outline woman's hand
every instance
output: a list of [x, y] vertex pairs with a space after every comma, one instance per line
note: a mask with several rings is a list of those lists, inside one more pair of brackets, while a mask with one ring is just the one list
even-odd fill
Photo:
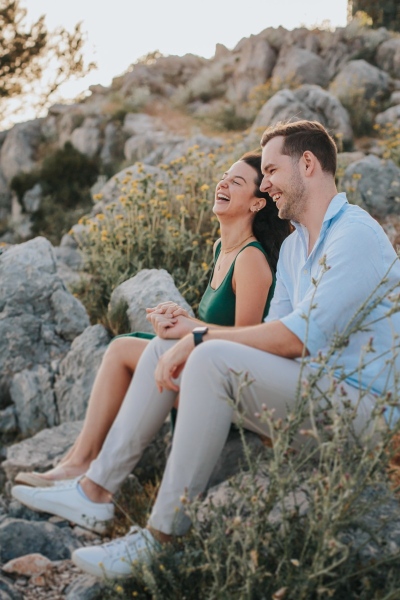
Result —
[[194, 347], [193, 335], [187, 335], [161, 356], [155, 371], [155, 380], [159, 391], [161, 392], [165, 389], [175, 391], [179, 391], [179, 386], [171, 380], [178, 378], [190, 354]]
[[176, 303], [172, 301], [168, 301], [159, 304], [155, 307], [151, 308], [146, 308], [146, 312], [149, 314], [167, 314], [173, 316], [173, 317], [182, 316], [190, 318], [188, 311], [183, 308]]
[[167, 314], [149, 313], [146, 318], [150, 321], [157, 336], [164, 339], [180, 339], [193, 330], [197, 324], [193, 319], [182, 316], [176, 317]]

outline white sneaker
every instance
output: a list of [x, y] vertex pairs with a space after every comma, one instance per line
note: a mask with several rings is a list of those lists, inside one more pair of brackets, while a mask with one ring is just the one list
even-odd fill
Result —
[[76, 566], [88, 573], [98, 577], [114, 579], [119, 578], [128, 577], [132, 575], [132, 563], [139, 561], [146, 564], [150, 563], [155, 553], [160, 550], [161, 544], [155, 540], [151, 533], [146, 529], [136, 526], [131, 528], [129, 533], [125, 536], [105, 544], [81, 548], [74, 551], [72, 555], [72, 560]]
[[97, 503], [84, 498], [77, 488], [78, 484], [78, 480], [59, 482], [56, 485], [45, 488], [33, 488], [28, 486], [20, 485], [14, 486], [11, 491], [12, 496], [31, 509], [49, 513], [60, 517], [100, 534], [105, 533], [111, 522], [114, 516], [114, 505], [111, 503]]

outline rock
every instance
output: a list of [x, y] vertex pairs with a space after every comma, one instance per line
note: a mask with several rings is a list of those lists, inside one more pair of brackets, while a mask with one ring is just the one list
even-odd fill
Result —
[[346, 170], [343, 178], [342, 183], [350, 201], [359, 205], [367, 210], [373, 217], [382, 218], [391, 213], [398, 214], [400, 206], [400, 169], [390, 160], [383, 160], [373, 155], [369, 155], [364, 158], [349, 165]]
[[105, 592], [106, 584], [102, 583], [98, 578], [90, 575], [83, 575], [79, 577], [68, 586], [65, 591], [65, 600], [100, 600], [105, 597]]
[[9, 481], [13, 481], [16, 475], [20, 471], [29, 472], [33, 470], [43, 472], [51, 468], [67, 451], [72, 446], [80, 432], [82, 426], [82, 422], [69, 422], [50, 429], [44, 429], [31, 438], [22, 441], [8, 447], [7, 452], [7, 459], [1, 464]]
[[4, 434], [14, 433], [18, 431], [17, 419], [14, 406], [10, 406], [0, 411], [0, 431]]
[[389, 125], [393, 126], [394, 129], [399, 129], [400, 125], [400, 104], [393, 106], [382, 112], [376, 115], [375, 121], [377, 124], [382, 126]]
[[15, 125], [8, 133], [0, 152], [0, 168], [8, 184], [14, 176], [21, 172], [29, 172], [35, 167], [34, 152], [40, 140], [41, 129], [39, 119]]
[[393, 38], [383, 42], [379, 47], [376, 54], [376, 63], [379, 68], [387, 72], [395, 78], [400, 78], [400, 37], [393, 37]]
[[278, 89], [288, 83], [293, 83], [298, 85], [305, 84], [315, 84], [325, 88], [329, 83], [329, 78], [326, 63], [319, 56], [308, 50], [296, 48], [288, 48], [281, 52], [272, 74], [272, 87]]
[[6, 562], [18, 557], [33, 553], [39, 553], [53, 561], [65, 559], [70, 557], [72, 551], [79, 546], [78, 542], [73, 536], [67, 527], [59, 527], [50, 523], [42, 521], [36, 522], [9, 518], [0, 523], [0, 562]]
[[159, 270], [155, 269], [144, 269], [135, 276], [126, 281], [117, 287], [113, 292], [110, 299], [109, 312], [111, 323], [113, 318], [113, 313], [119, 312], [119, 306], [124, 302], [127, 306], [126, 312], [129, 322], [131, 331], [139, 331], [153, 333], [153, 329], [150, 323], [146, 319], [146, 308], [155, 306], [161, 302], [169, 300], [176, 302], [188, 311], [192, 316], [193, 313], [190, 307], [176, 288], [173, 280], [170, 274], [163, 269]]
[[73, 421], [84, 418], [93, 383], [105, 351], [110, 340], [110, 336], [102, 325], [88, 326], [81, 335], [75, 338], [68, 353], [59, 365], [59, 371], [54, 386], [60, 422]]
[[11, 195], [10, 190], [7, 184], [7, 182], [0, 169], [0, 219], [5, 220], [9, 217], [11, 210]]
[[[165, 153], [176, 146], [180, 142], [184, 141], [186, 139], [179, 136], [169, 135], [165, 132], [157, 131], [159, 132], [148, 133], [131, 137], [125, 142], [124, 149], [124, 155], [126, 159], [132, 163], [138, 161], [148, 164], [155, 164], [160, 161]], [[156, 159], [160, 156], [160, 160]]]
[[333, 95], [317, 86], [311, 85], [304, 85], [295, 90], [284, 89], [276, 93], [271, 99], [266, 102], [259, 112], [251, 128], [251, 134], [259, 136], [266, 127], [279, 121], [294, 121], [304, 119], [315, 120], [321, 123], [341, 139], [344, 145], [348, 146], [352, 144], [353, 134], [348, 113], [339, 101]]
[[53, 384], [54, 374], [42, 365], [37, 365], [31, 369], [26, 369], [14, 375], [10, 388], [10, 393], [14, 406], [15, 413], [19, 431], [25, 434], [35, 432], [47, 427], [56, 425], [58, 420], [58, 415], [53, 388]]
[[0, 321], [0, 408], [10, 403], [10, 387], [12, 379], [16, 374], [39, 365], [51, 372], [55, 370], [53, 366], [68, 352], [71, 340], [85, 329], [89, 320], [83, 305], [67, 291], [63, 282], [57, 274], [57, 265], [52, 246], [45, 238], [40, 237], [12, 247], [0, 255], [0, 276], [2, 283], [0, 291], [0, 313], [2, 317]]
[[[51, 302], [55, 317], [55, 332], [64, 339], [71, 341], [75, 339], [89, 324], [89, 320], [86, 311], [81, 303], [71, 294], [65, 289], [58, 288], [51, 296]], [[75, 318], [71, 319], [72, 314]]]
[[395, 106], [400, 104], [400, 91], [394, 91], [391, 95], [389, 100], [390, 106]]
[[22, 200], [22, 204], [25, 210], [28, 214], [32, 214], [37, 211], [40, 207], [42, 199], [42, 187], [38, 182], [34, 187], [26, 192], [23, 196]]
[[104, 133], [104, 138], [102, 148], [100, 153], [100, 157], [101, 161], [105, 164], [112, 164], [117, 158], [122, 156], [123, 142], [122, 132], [118, 126], [114, 122], [110, 122], [105, 126]]
[[[154, 167], [149, 165], [136, 164], [123, 170], [115, 175], [105, 184], [100, 193], [101, 198], [94, 207], [92, 213], [94, 215], [100, 212], [103, 212], [106, 206], [119, 198], [123, 192], [122, 190], [126, 177], [130, 180], [140, 179], [147, 174], [151, 176], [151, 180], [154, 184], [156, 180], [166, 181], [166, 176], [164, 171], [158, 167]], [[74, 237], [79, 237], [79, 231], [81, 226], [75, 225], [72, 229], [74, 233]]]
[[147, 135], [159, 131], [165, 130], [165, 127], [159, 119], [143, 113], [128, 113], [125, 117], [122, 129], [124, 133], [130, 136]]
[[23, 596], [13, 587], [13, 582], [7, 578], [0, 576], [0, 600], [23, 600]]
[[229, 83], [226, 96], [230, 102], [239, 103], [247, 100], [250, 90], [258, 85], [264, 84], [270, 77], [275, 64], [277, 55], [275, 51], [266, 40], [257, 36], [252, 36], [242, 41], [244, 42], [235, 48], [238, 60], [231, 79]]
[[71, 143], [81, 153], [89, 157], [95, 156], [99, 151], [101, 145], [99, 123], [97, 119], [89, 117], [84, 120], [82, 127], [75, 128], [71, 135]]
[[[247, 467], [245, 454], [243, 449], [243, 445], [239, 430], [232, 427], [227, 441], [210, 477], [207, 487], [211, 488], [217, 485], [235, 475], [242, 469], [246, 469]], [[259, 452], [265, 452], [265, 447], [260, 437], [251, 431], [245, 430], [244, 433], [246, 444], [253, 459]]]
[[344, 105], [349, 105], [360, 99], [369, 100], [380, 100], [389, 94], [391, 81], [389, 75], [385, 72], [370, 64], [366, 60], [352, 60], [342, 69], [331, 83], [329, 88], [332, 94], [336, 96]]
[[28, 554], [11, 560], [1, 567], [4, 572], [12, 574], [17, 574], [27, 576], [37, 575], [45, 572], [51, 570], [53, 563], [46, 557], [38, 553], [31, 554]]

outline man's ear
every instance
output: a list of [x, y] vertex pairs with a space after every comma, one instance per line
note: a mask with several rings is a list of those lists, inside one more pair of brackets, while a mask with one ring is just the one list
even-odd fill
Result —
[[304, 171], [305, 176], [308, 177], [312, 175], [315, 171], [317, 160], [314, 154], [310, 151], [305, 151], [303, 154], [301, 159]]

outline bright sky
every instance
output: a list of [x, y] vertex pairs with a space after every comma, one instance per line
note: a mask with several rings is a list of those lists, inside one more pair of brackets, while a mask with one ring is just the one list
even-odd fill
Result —
[[208, 58], [213, 56], [216, 43], [222, 43], [231, 49], [244, 37], [258, 33], [269, 26], [276, 27], [282, 25], [289, 30], [303, 25], [310, 26], [329, 20], [334, 27], [346, 25], [347, 0], [247, 0], [240, 2], [228, 0], [114, 0], [107, 2], [100, 0], [21, 0], [21, 5], [28, 9], [28, 19], [33, 20], [44, 14], [49, 30], [61, 25], [70, 31], [78, 21], [83, 21], [83, 29], [87, 35], [86, 53], [88, 61], [95, 61], [99, 67], [84, 79], [66, 84], [62, 91], [64, 98], [72, 97], [86, 90], [92, 84], [110, 85], [112, 78], [124, 72], [135, 60], [151, 51], [158, 50], [165, 54], [183, 55], [190, 52]]

